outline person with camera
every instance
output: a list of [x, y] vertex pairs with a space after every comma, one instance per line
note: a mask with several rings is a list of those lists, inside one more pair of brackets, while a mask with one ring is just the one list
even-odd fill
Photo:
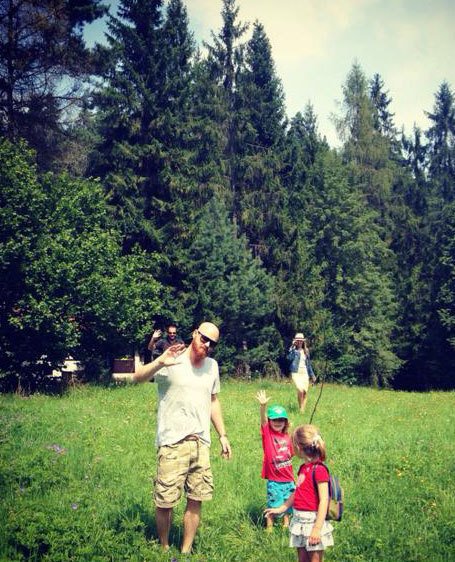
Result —
[[151, 354], [153, 359], [160, 356], [162, 353], [172, 345], [177, 344], [181, 344], [185, 342], [177, 335], [177, 326], [173, 323], [169, 323], [166, 327], [166, 337], [162, 337], [163, 335], [161, 329], [156, 329], [153, 333], [147, 347]]
[[311, 363], [307, 341], [301, 332], [295, 334], [293, 341], [287, 356], [291, 378], [297, 390], [297, 395], [300, 413], [303, 413], [306, 405], [310, 378], [313, 384], [316, 380]]

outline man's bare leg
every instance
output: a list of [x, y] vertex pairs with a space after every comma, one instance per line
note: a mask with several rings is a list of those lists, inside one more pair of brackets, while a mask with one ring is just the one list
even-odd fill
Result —
[[171, 525], [173, 509], [171, 508], [166, 508], [156, 507], [156, 520], [158, 536], [162, 548], [166, 550], [169, 549], [169, 534]]
[[183, 520], [184, 530], [183, 540], [181, 550], [182, 553], [190, 553], [195, 536], [200, 522], [201, 506], [201, 502], [194, 500], [188, 498]]

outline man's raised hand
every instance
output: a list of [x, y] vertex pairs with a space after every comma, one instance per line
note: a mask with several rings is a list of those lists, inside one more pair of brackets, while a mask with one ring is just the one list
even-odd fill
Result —
[[178, 343], [172, 345], [166, 349], [163, 353], [158, 359], [159, 363], [164, 366], [169, 366], [175, 364], [178, 356], [186, 349], [185, 343]]
[[154, 330], [152, 337], [153, 340], [158, 340], [161, 336], [162, 335], [162, 331], [159, 329], [155, 329], [157, 330]]

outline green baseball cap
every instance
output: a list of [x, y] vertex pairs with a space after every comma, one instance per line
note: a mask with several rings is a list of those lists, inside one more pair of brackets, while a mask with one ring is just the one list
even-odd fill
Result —
[[288, 419], [288, 416], [286, 411], [284, 407], [277, 405], [272, 405], [274, 406], [269, 406], [267, 410], [267, 417], [270, 419], [277, 419], [281, 418]]

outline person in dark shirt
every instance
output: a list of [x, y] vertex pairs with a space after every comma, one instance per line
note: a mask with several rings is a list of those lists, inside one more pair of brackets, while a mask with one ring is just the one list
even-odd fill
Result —
[[177, 326], [173, 323], [169, 323], [166, 328], [166, 337], [162, 337], [162, 332], [160, 329], [154, 330], [151, 338], [148, 344], [148, 349], [151, 353], [153, 359], [159, 356], [172, 345], [179, 343], [179, 344], [184, 343], [182, 339], [177, 335]]

